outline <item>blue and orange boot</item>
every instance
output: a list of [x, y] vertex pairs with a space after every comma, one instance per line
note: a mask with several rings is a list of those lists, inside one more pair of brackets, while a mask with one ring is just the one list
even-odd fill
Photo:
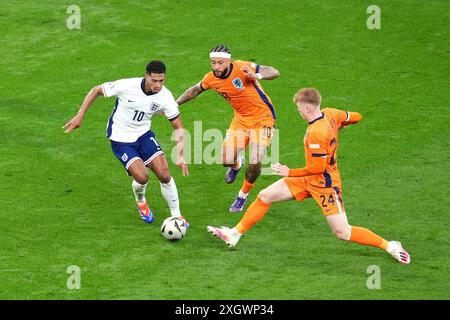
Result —
[[147, 202], [141, 203], [136, 202], [136, 204], [138, 208], [139, 213], [142, 219], [147, 223], [151, 223], [154, 221], [154, 217], [153, 214], [148, 205]]
[[186, 225], [186, 229], [189, 229], [190, 227], [189, 221], [188, 223], [187, 220], [182, 216], [178, 217], [183, 221], [184, 221], [185, 225]]

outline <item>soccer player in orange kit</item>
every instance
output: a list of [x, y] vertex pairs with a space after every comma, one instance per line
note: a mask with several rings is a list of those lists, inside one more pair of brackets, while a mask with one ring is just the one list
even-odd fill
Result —
[[178, 106], [193, 99], [206, 90], [212, 89], [224, 97], [234, 109], [234, 117], [227, 132], [222, 148], [222, 162], [224, 166], [229, 167], [226, 174], [225, 181], [230, 184], [235, 181], [237, 175], [244, 163], [244, 157], [238, 157], [240, 152], [250, 145], [249, 165], [246, 170], [243, 185], [230, 208], [230, 212], [237, 212], [242, 211], [249, 193], [261, 172], [261, 164], [269, 146], [276, 118], [275, 110], [270, 99], [259, 84], [259, 80], [270, 80], [279, 77], [279, 72], [273, 67], [260, 65], [250, 62], [235, 60], [231, 60], [231, 52], [226, 46], [220, 45], [213, 48], [210, 53], [211, 72], [207, 73], [201, 81], [187, 90], [177, 100]]
[[327, 108], [321, 110], [320, 106], [322, 98], [319, 92], [313, 88], [303, 88], [294, 97], [294, 101], [302, 117], [309, 123], [304, 140], [306, 166], [298, 169], [291, 169], [285, 165], [277, 164], [272, 165], [273, 173], [284, 177], [261, 191], [256, 199], [249, 207], [240, 222], [232, 229], [225, 227], [219, 228], [208, 226], [208, 231], [220, 238], [232, 247], [237, 244], [242, 234], [246, 232], [265, 215], [272, 203], [294, 199], [298, 201], [311, 197], [318, 203], [332, 231], [339, 239], [377, 247], [386, 251], [402, 264], [407, 264], [411, 262], [410, 256], [398, 241], [387, 241], [368, 229], [349, 225], [341, 196], [342, 191], [340, 176], [337, 166], [338, 130], [345, 126], [359, 122], [362, 117], [359, 113]]

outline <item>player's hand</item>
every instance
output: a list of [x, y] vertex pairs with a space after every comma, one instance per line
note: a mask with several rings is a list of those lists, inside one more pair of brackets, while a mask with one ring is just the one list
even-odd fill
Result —
[[277, 164], [272, 164], [271, 167], [273, 171], [273, 174], [276, 175], [287, 177], [289, 176], [289, 167], [285, 165], [279, 164], [281, 163], [275, 163]]
[[76, 116], [66, 123], [63, 127], [65, 133], [68, 133], [80, 127], [83, 119], [83, 117], [81, 114], [77, 114]]
[[188, 166], [185, 161], [183, 157], [178, 157], [176, 165], [182, 170], [182, 172], [183, 176], [187, 176], [189, 175]]
[[258, 78], [255, 72], [253, 72], [251, 68], [247, 65], [245, 65], [241, 67], [241, 71], [243, 71], [246, 75], [248, 77], [252, 79], [256, 79]]

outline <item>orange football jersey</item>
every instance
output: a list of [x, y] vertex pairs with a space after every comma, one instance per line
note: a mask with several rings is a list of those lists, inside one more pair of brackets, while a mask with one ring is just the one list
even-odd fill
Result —
[[266, 94], [257, 80], [249, 79], [241, 69], [242, 66], [246, 65], [250, 67], [254, 73], [259, 73], [259, 65], [249, 62], [236, 60], [231, 63], [227, 75], [222, 78], [217, 77], [212, 71], [206, 74], [200, 83], [202, 90], [212, 89], [224, 97], [235, 110], [235, 121], [247, 129], [257, 125], [273, 126], [276, 119], [275, 110], [270, 98]]
[[343, 123], [349, 120], [350, 116], [349, 112], [331, 108], [324, 108], [322, 111], [322, 116], [310, 122], [305, 134], [304, 141], [305, 154], [306, 162], [306, 166], [310, 165], [313, 161], [313, 157], [326, 157], [327, 159], [326, 168], [323, 174], [313, 175], [306, 177], [309, 184], [322, 187], [332, 187], [341, 185], [341, 181], [337, 163], [338, 137], [338, 129]]

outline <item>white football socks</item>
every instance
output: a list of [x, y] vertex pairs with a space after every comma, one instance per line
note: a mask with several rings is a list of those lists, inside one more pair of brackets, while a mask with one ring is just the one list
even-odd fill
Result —
[[238, 196], [242, 198], [246, 199], [249, 193], [245, 193], [241, 191], [243, 190], [240, 190]]
[[177, 217], [181, 216], [179, 205], [179, 201], [177, 189], [177, 188], [174, 180], [172, 176], [171, 179], [169, 183], [160, 183], [161, 188], [161, 192], [167, 203], [169, 207], [171, 214], [172, 217]]
[[133, 180], [132, 182], [132, 186], [133, 192], [135, 196], [136, 201], [140, 203], [144, 203], [146, 202], [145, 195], [147, 184], [143, 185]]

